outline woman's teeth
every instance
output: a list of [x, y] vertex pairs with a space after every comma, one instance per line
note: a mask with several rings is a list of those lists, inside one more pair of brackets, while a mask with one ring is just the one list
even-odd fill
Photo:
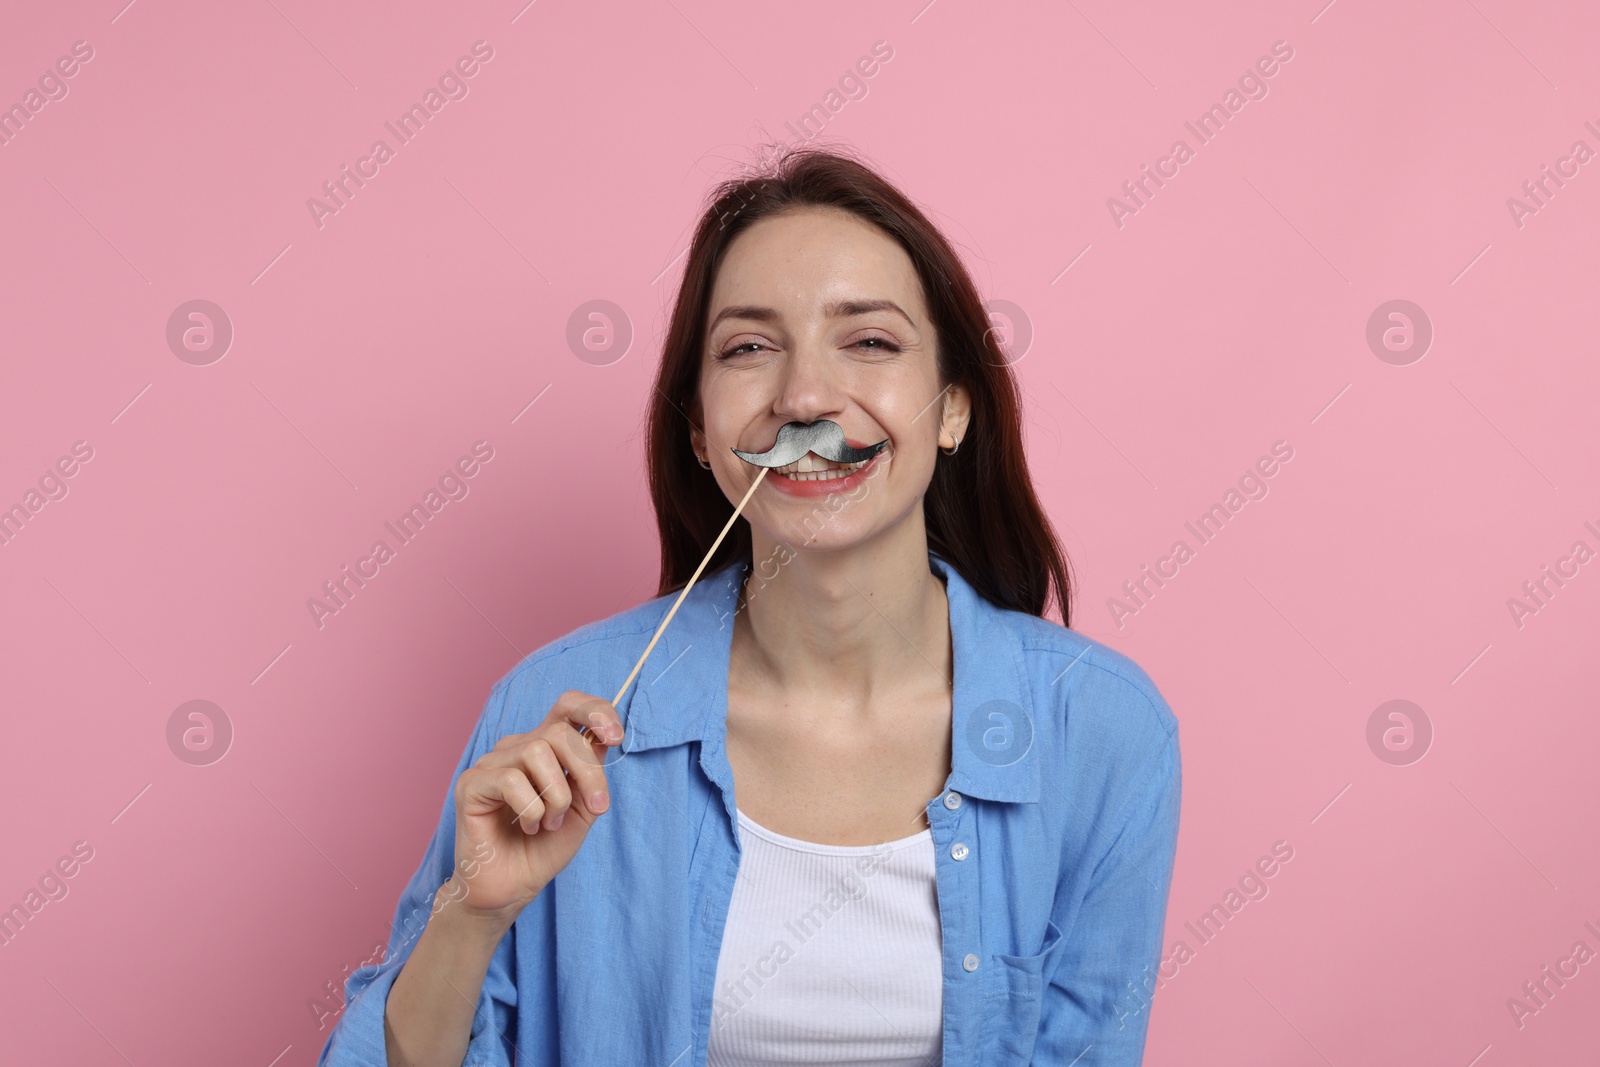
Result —
[[812, 453], [807, 453], [804, 457], [790, 464], [776, 468], [776, 472], [792, 480], [801, 481], [831, 480], [846, 477], [867, 464], [870, 460], [853, 463], [836, 463], [821, 458]]

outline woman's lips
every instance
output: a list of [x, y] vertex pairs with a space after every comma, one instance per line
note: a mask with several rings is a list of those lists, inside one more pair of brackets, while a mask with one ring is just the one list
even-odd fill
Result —
[[887, 447], [863, 465], [847, 475], [828, 478], [800, 479], [791, 478], [783, 473], [781, 468], [772, 469], [766, 481], [780, 492], [797, 497], [819, 497], [841, 492], [852, 492], [877, 473], [884, 463], [892, 457], [892, 447]]

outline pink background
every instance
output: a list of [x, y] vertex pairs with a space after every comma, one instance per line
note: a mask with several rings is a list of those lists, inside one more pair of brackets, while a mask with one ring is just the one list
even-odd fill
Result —
[[[1181, 718], [1186, 790], [1166, 941], [1195, 953], [1156, 995], [1148, 1064], [1587, 1064], [1600, 1044], [1600, 963], [1589, 963], [1519, 1028], [1506, 1002], [1600, 927], [1600, 808], [1595, 801], [1600, 562], [1589, 562], [1519, 627], [1506, 602], [1580, 541], [1599, 551], [1600, 439], [1594, 413], [1600, 162], [1591, 161], [1519, 226], [1506, 202], [1600, 125], [1594, 5], [1472, 2], [1194, 5], [901, 3], [751, 6], [733, 3], [357, 5], [74, 2], [26, 5], [0, 38], [0, 104], [19, 100], [80, 39], [95, 54], [0, 152], [5, 203], [0, 507], [18, 503], [78, 440], [94, 454], [0, 551], [2, 909], [19, 903], [79, 840], [94, 854], [0, 953], [0, 1032], [6, 1063], [310, 1065], [327, 1035], [309, 1004], [382, 943], [488, 689], [526, 652], [654, 592], [655, 534], [642, 477], [641, 419], [668, 307], [702, 195], [824, 96], [878, 40], [894, 52], [822, 132], [875, 158], [958, 242], [986, 298], [1019, 306], [1034, 334], [1019, 358], [1034, 473], [1081, 581], [1076, 628], [1136, 658]], [[495, 457], [343, 610], [317, 627], [306, 604], [481, 439]], [[495, 51], [453, 100], [320, 229], [305, 205], [456, 61], [481, 39]], [[220, 304], [235, 333], [222, 359], [194, 366], [167, 345], [167, 319], [194, 298]], [[196, 767], [168, 747], [168, 719], [196, 698], [217, 704], [235, 731], [224, 759]], [[1435, 333], [1423, 357], [1396, 366], [1367, 345], [1368, 318], [1394, 298], [1420, 305]], [[1424, 759], [1390, 764], [1366, 740], [1373, 710], [1395, 698], [1420, 706], [1434, 732]], [[1209, 545], [1185, 530], [1279, 440], [1294, 454]], [[569, 316], [597, 298], [619, 304], [635, 332], [628, 351], [579, 359], [566, 341]], [[1185, 930], [1281, 840], [1295, 855], [1208, 945]], [[1294, 53], [1208, 145], [1185, 130], [1278, 40]], [[1196, 555], [1120, 627], [1106, 602], [1182, 538]], [[1106, 202], [1182, 137], [1195, 155], [1119, 227]]]

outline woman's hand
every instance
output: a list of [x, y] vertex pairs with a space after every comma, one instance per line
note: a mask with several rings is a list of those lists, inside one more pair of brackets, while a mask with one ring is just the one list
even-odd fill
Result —
[[624, 732], [616, 709], [605, 699], [571, 689], [560, 696], [542, 724], [530, 732], [506, 736], [456, 780], [455, 867], [447, 893], [462, 913], [508, 926], [522, 910], [572, 860], [597, 818], [609, 808], [609, 790], [603, 767], [606, 747], [620, 743]]

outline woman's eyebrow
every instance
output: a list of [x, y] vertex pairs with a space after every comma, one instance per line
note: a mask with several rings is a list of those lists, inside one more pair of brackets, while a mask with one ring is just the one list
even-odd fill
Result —
[[[827, 306], [824, 310], [832, 318], [857, 316], [877, 311], [894, 311], [915, 328], [915, 324], [907, 313], [897, 304], [890, 299], [872, 300], [842, 301]], [[708, 332], [726, 318], [739, 318], [764, 322], [777, 321], [780, 317], [776, 309], [752, 305], [731, 305], [718, 312], [709, 325]]]
[[907, 313], [894, 302], [886, 299], [863, 301], [842, 301], [829, 306], [824, 310], [832, 317], [850, 317], [878, 311], [893, 311], [906, 320], [915, 329], [915, 324]]

